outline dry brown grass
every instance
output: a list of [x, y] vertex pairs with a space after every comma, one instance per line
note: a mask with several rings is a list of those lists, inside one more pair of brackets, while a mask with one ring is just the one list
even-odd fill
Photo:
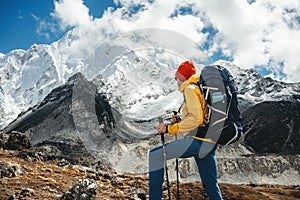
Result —
[[[73, 184], [84, 178], [91, 178], [96, 180], [98, 184], [97, 194], [95, 195], [95, 199], [103, 200], [104, 199], [133, 199], [133, 189], [136, 188], [144, 190], [147, 194], [148, 190], [148, 180], [146, 176], [127, 174], [110, 174], [116, 177], [118, 181], [116, 185], [102, 175], [109, 173], [104, 171], [97, 171], [101, 176], [97, 176], [83, 172], [81, 172], [74, 167], [70, 168], [64, 168], [57, 166], [55, 161], [47, 162], [36, 161], [34, 162], [29, 162], [13, 156], [13, 151], [0, 150], [0, 161], [19, 165], [26, 169], [27, 172], [20, 176], [9, 178], [6, 177], [0, 178], [0, 199], [7, 199], [13, 195], [20, 199], [57, 199], [63, 194], [71, 188]], [[262, 185], [236, 185], [220, 183], [220, 187], [223, 195], [224, 200], [263, 200], [268, 199], [279, 200], [293, 200], [300, 199], [300, 186]], [[182, 200], [197, 199], [208, 199], [203, 196], [203, 188], [200, 182], [196, 182], [192, 183], [180, 183], [180, 196]], [[175, 193], [176, 189], [175, 183], [171, 183], [172, 195], [175, 200]], [[164, 191], [164, 195], [167, 196], [167, 191]]]

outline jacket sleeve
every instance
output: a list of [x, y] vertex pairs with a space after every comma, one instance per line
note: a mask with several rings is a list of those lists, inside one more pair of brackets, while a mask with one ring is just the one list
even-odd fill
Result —
[[200, 92], [197, 92], [196, 87], [198, 86], [190, 85], [185, 88], [184, 92], [186, 111], [186, 113], [183, 113], [183, 120], [178, 123], [176, 123], [167, 127], [168, 130], [167, 130], [169, 134], [185, 133], [195, 129], [196, 128], [201, 124], [203, 123], [203, 114], [202, 107], [200, 101]]

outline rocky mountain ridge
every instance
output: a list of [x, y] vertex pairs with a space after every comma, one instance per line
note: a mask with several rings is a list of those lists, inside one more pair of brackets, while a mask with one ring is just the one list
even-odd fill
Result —
[[243, 70], [237, 66], [229, 62], [225, 61], [218, 61], [216, 63], [227, 67], [234, 76], [238, 89], [238, 95], [241, 100], [240, 106], [242, 111], [256, 104], [266, 101], [300, 101], [300, 83], [288, 83], [271, 79], [273, 78], [265, 77], [261, 76], [258, 72], [253, 69], [249, 69]]
[[[109, 43], [104, 40], [94, 47], [87, 47], [80, 52], [76, 52], [73, 48], [78, 38], [76, 30], [72, 30], [59, 40], [49, 45], [34, 44], [27, 51], [21, 50], [15, 50], [0, 57], [0, 129], [16, 118], [18, 114], [39, 103], [55, 88], [65, 83], [73, 75], [80, 72], [89, 80], [98, 86], [105, 82], [105, 87], [101, 88], [106, 94], [111, 106], [115, 108], [122, 114], [130, 118], [137, 118], [141, 120], [147, 120], [148, 116], [152, 117], [164, 114], [153, 110], [167, 110], [176, 108], [182, 101], [182, 97], [177, 91], [176, 84], [173, 78], [177, 66], [184, 59], [165, 49], [160, 48], [155, 42], [151, 41], [151, 37], [139, 36], [140, 32], [120, 38], [125, 42]], [[246, 109], [248, 105], [252, 105], [264, 101], [276, 101], [292, 99], [299, 99], [300, 88], [299, 83], [285, 83], [262, 77], [255, 70], [243, 69], [230, 62], [220, 60], [215, 62], [228, 68], [234, 76], [240, 92], [239, 96], [242, 100], [241, 109]], [[201, 63], [196, 63], [199, 72], [203, 66]], [[137, 45], [127, 45], [132, 43]]]
[[[95, 114], [96, 118], [92, 118], [98, 125], [103, 123], [103, 127], [94, 130], [100, 132], [93, 136], [96, 137], [101, 138], [101, 134], [107, 133], [114, 125], [114, 120], [112, 116], [112, 112], [108, 103], [99, 93], [96, 93], [96, 86], [85, 79], [82, 74], [79, 73], [71, 77], [67, 82], [67, 83], [55, 89], [45, 97], [43, 101], [35, 106], [20, 114], [18, 118], [16, 119], [5, 128], [3, 130], [7, 132], [17, 131], [26, 133], [30, 138], [31, 144], [41, 146], [49, 145], [54, 146], [59, 150], [62, 157], [74, 162], [88, 165], [89, 161], [93, 159], [92, 155], [88, 151], [85, 147], [82, 140], [78, 134], [81, 128], [87, 128], [85, 127], [80, 127], [80, 123], [75, 124], [76, 113], [80, 113], [84, 110], [85, 114], [90, 112]], [[74, 93], [75, 88], [81, 92]], [[111, 134], [107, 137], [113, 137]], [[89, 123], [86, 120], [85, 123]]]
[[298, 123], [300, 120], [300, 105], [299, 101], [293, 100], [295, 101], [289, 100], [291, 101], [265, 101], [254, 106], [244, 112], [243, 111], [244, 121], [244, 128], [246, 133], [245, 140], [245, 144], [252, 148], [257, 153], [266, 153], [289, 154], [300, 154], [300, 124]]

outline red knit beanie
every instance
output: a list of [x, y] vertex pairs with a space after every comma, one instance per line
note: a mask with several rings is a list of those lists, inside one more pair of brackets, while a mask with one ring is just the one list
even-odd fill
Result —
[[178, 68], [175, 74], [175, 77], [180, 80], [186, 80], [192, 76], [194, 74], [196, 74], [196, 69], [194, 65], [191, 61], [186, 61], [182, 63], [181, 63]]

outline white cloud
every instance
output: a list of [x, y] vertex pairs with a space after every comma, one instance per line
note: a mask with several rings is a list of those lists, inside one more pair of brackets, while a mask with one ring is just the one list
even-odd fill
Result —
[[255, 66], [264, 66], [274, 71], [274, 74], [286, 73], [288, 81], [300, 81], [300, 69], [300, 61], [295, 53], [300, 51], [299, 45], [295, 45], [295, 41], [300, 41], [300, 30], [299, 19], [300, 8], [299, 1], [288, 0], [283, 2], [279, 0], [275, 1], [267, 0], [254, 2], [250, 5], [245, 1], [235, 0], [229, 2], [225, 0], [211, 0], [204, 3], [203, 1], [198, 3], [199, 8], [204, 10], [213, 26], [219, 31], [216, 38], [214, 48], [217, 46], [225, 51], [227, 55], [231, 55], [235, 63], [242, 67], [251, 68]]
[[54, 1], [55, 10], [53, 14], [52, 12], [53, 17], [57, 18], [61, 23], [61, 27], [63, 30], [69, 26], [73, 27], [82, 26], [88, 26], [92, 20], [92, 18], [89, 14], [89, 9], [83, 4], [83, 0], [62, 0], [58, 1]]
[[[178, 0], [166, 1], [158, 0], [150, 2], [139, 0], [115, 0], [123, 8], [115, 9], [108, 9], [100, 19], [93, 19], [88, 13], [89, 9], [84, 5], [82, 0], [62, 0], [55, 3], [55, 10], [53, 16], [60, 20], [62, 28], [71, 27], [77, 27], [83, 36], [84, 43], [77, 42], [77, 46], [90, 44], [95, 46], [95, 41], [100, 41], [99, 32], [105, 30], [105, 33], [114, 32], [123, 32], [146, 28], [164, 29], [176, 32], [183, 35], [202, 47], [206, 42], [210, 43], [210, 49], [201, 52], [193, 51], [193, 56], [197, 53], [205, 60], [204, 54], [208, 57], [221, 50], [224, 55], [232, 57], [233, 61], [241, 67], [250, 68], [257, 66], [263, 66], [273, 70], [275, 74], [286, 73], [288, 81], [300, 81], [300, 59], [297, 58], [296, 52], [300, 52], [300, 46], [296, 43], [300, 41], [300, 2], [293, 0], [264, 0], [256, 1], [250, 4], [247, 1], [235, 0], [186, 1]], [[174, 38], [173, 48], [178, 49], [186, 46], [183, 41]], [[202, 29], [213, 27], [216, 33], [210, 37], [207, 33], [203, 33]], [[189, 7], [189, 11], [180, 13], [180, 9]], [[129, 13], [134, 10], [134, 14]]]

